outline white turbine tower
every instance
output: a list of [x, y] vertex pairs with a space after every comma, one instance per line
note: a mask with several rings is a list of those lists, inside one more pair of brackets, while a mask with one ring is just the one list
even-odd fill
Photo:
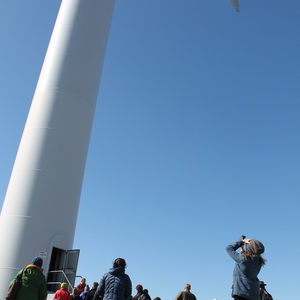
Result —
[[52, 263], [62, 265], [62, 260], [57, 256], [63, 256], [65, 250], [72, 249], [84, 171], [97, 96], [115, 0], [63, 0], [58, 15], [32, 102], [9, 183], [0, 218], [0, 237], [1, 241], [0, 264], [0, 298], [4, 299], [10, 282], [17, 272], [31, 262], [32, 258], [40, 254], [44, 257], [43, 271], [46, 275]]

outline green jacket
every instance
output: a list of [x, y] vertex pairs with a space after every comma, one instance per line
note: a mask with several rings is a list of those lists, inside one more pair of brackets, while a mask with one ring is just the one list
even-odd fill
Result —
[[24, 269], [19, 271], [12, 281], [9, 286], [10, 287], [17, 278], [19, 274], [20, 274], [24, 271], [22, 278], [22, 285], [17, 295], [16, 300], [45, 300], [47, 297], [47, 293], [46, 280], [44, 275], [43, 274], [43, 270], [37, 266], [32, 264], [30, 264]]

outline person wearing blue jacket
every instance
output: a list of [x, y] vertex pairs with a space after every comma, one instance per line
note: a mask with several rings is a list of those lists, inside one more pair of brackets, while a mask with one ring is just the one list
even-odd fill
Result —
[[[265, 265], [265, 259], [262, 258], [261, 254], [264, 253], [265, 248], [263, 244], [259, 241], [254, 239], [242, 239], [245, 237], [241, 237], [238, 241], [231, 244], [226, 247], [226, 250], [229, 256], [236, 262], [233, 273], [232, 297], [237, 300], [259, 300], [259, 280], [257, 277], [261, 269], [261, 267]], [[240, 253], [236, 251], [241, 248]], [[246, 249], [243, 248], [246, 243]]]
[[130, 277], [126, 273], [125, 275], [126, 261], [122, 258], [118, 258], [114, 261], [113, 266], [109, 271], [109, 272], [104, 274], [100, 281], [97, 289], [94, 296], [93, 300], [96, 300], [103, 297], [103, 300], [127, 300], [131, 298], [132, 290], [132, 285]]

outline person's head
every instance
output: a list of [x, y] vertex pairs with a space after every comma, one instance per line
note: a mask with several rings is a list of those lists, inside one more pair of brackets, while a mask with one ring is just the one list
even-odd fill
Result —
[[266, 284], [262, 281], [260, 281], [260, 287], [261, 289], [265, 289]]
[[90, 288], [88, 284], [87, 283], [84, 289], [86, 291], [90, 291]]
[[94, 282], [93, 285], [92, 289], [93, 287], [93, 289], [97, 289], [98, 285], [98, 282]]
[[35, 257], [34, 259], [33, 257], [32, 264], [41, 268], [43, 264], [43, 259], [40, 257]]
[[140, 284], [139, 283], [136, 287], [137, 292], [142, 292], [143, 290], [143, 286]]
[[144, 295], [148, 295], [148, 289], [144, 289], [143, 292]]
[[259, 241], [254, 239], [251, 239], [249, 244], [247, 244], [246, 250], [251, 254], [255, 256], [258, 256], [264, 253], [265, 249], [264, 245]]
[[115, 268], [119, 267], [125, 269], [126, 267], [126, 261], [122, 258], [119, 258], [115, 259], [115, 260], [113, 264], [114, 269]]
[[190, 291], [191, 287], [191, 285], [187, 283], [186, 285], [185, 283], [184, 290], [189, 291]]
[[86, 283], [86, 278], [82, 278], [81, 281], [81, 282], [84, 286]]
[[263, 266], [266, 264], [266, 260], [260, 255], [263, 253], [264, 253], [265, 248], [263, 244], [259, 241], [254, 239], [251, 239], [249, 243], [246, 246], [246, 250], [241, 254], [243, 255], [247, 258], [249, 259], [253, 259], [254, 257], [258, 257], [259, 259], [260, 264]]
[[66, 282], [62, 282], [61, 284], [61, 288], [66, 289], [67, 289], [67, 283]]

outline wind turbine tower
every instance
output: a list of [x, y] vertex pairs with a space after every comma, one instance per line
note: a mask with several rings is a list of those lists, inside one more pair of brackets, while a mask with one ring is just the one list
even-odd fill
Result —
[[63, 0], [57, 18], [27, 119], [0, 216], [0, 237], [1, 241], [0, 270], [0, 298], [4, 299], [10, 282], [17, 272], [31, 262], [33, 257], [40, 255], [44, 258], [44, 274], [47, 275], [48, 271], [63, 266], [67, 250], [72, 249], [86, 159], [103, 64], [115, 0]]

